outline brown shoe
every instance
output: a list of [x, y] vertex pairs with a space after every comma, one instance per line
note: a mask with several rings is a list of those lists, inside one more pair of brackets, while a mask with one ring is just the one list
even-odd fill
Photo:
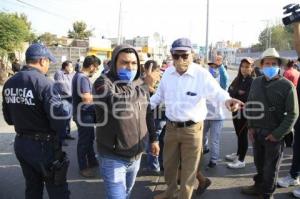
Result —
[[252, 185], [250, 186], [248, 186], [242, 187], [241, 191], [243, 194], [250, 195], [259, 195], [259, 191], [257, 187], [258, 186]]
[[205, 183], [204, 184], [200, 184], [200, 182], [196, 191], [196, 193], [198, 196], [204, 193], [206, 190], [211, 184], [211, 180], [207, 178], [205, 178]]
[[81, 176], [88, 178], [92, 178], [96, 176], [95, 170], [94, 170], [90, 168], [86, 168], [88, 169], [84, 169], [79, 172]]

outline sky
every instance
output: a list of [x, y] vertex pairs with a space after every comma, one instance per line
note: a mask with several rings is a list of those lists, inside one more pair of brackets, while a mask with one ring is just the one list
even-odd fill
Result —
[[[46, 32], [50, 32], [59, 36], [67, 35], [68, 30], [72, 29], [72, 23], [79, 20], [86, 22], [89, 30], [91, 28], [98, 37], [105, 36], [106, 38], [117, 37], [118, 33], [118, 26], [120, 2], [122, 2], [122, 10], [121, 14], [122, 22], [122, 34], [125, 38], [129, 39], [136, 36], [150, 36], [157, 32], [162, 36], [168, 44], [180, 37], [189, 37], [193, 42], [204, 46], [206, 37], [206, 14], [207, 0], [0, 0], [0, 11], [5, 12], [21, 12], [27, 15], [32, 24], [33, 30], [38, 34]], [[258, 37], [260, 33], [268, 24], [273, 25], [281, 22], [283, 15], [283, 6], [292, 2], [289, 0], [209, 0], [209, 43], [214, 43], [218, 41], [241, 41], [244, 48], [258, 42]], [[294, 3], [300, 3], [295, 0]]]

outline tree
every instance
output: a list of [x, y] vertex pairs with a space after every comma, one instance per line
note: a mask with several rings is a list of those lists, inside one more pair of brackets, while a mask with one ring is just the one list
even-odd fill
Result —
[[30, 33], [27, 39], [27, 41], [31, 43], [38, 38], [37, 37], [37, 36], [32, 30], [31, 24], [32, 25], [30, 21], [28, 20], [27, 16], [23, 13], [20, 14], [16, 13], [15, 12], [16, 17], [18, 17], [24, 21], [28, 27], [30, 31]]
[[68, 36], [69, 38], [80, 39], [88, 39], [91, 35], [92, 37], [92, 32], [91, 30], [87, 30], [87, 26], [85, 22], [81, 21], [77, 21], [73, 23], [73, 28], [72, 32], [70, 29], [68, 32]]
[[16, 14], [12, 14], [8, 13], [0, 12], [0, 52], [2, 52], [2, 56], [10, 52], [21, 49], [22, 45], [23, 42], [31, 40], [30, 39], [31, 33], [30, 28], [24, 19]]
[[292, 46], [293, 41], [293, 37], [292, 36], [293, 32], [291, 28], [291, 27], [279, 24], [271, 27], [267, 27], [260, 33], [259, 38], [259, 43], [255, 44], [251, 46], [252, 51], [262, 51], [266, 49], [267, 47], [271, 47], [275, 48], [279, 51], [285, 50], [289, 50], [293, 49], [293, 44]]
[[57, 35], [47, 32], [44, 33], [37, 38], [37, 40], [43, 43], [48, 46], [54, 45], [58, 43], [58, 40]]

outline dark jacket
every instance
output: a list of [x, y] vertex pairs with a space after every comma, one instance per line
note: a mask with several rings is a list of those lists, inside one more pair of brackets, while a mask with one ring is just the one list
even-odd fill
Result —
[[248, 102], [246, 105], [246, 110], [248, 118], [248, 128], [255, 128], [266, 129], [270, 131], [277, 140], [280, 140], [287, 134], [291, 131], [298, 117], [299, 113], [297, 93], [295, 88], [293, 84], [288, 80], [284, 78], [275, 79], [268, 81], [266, 80], [265, 76], [260, 76], [255, 79], [252, 84], [250, 90], [248, 98]]
[[51, 80], [41, 73], [38, 69], [28, 66], [24, 66], [22, 70], [8, 80], [3, 87], [3, 103], [2, 101], [4, 120], [10, 125], [14, 125], [16, 133], [29, 135], [36, 134], [47, 134], [54, 135], [61, 131], [65, 123], [65, 121], [59, 118], [66, 117], [70, 114], [70, 109], [68, 103], [60, 100], [61, 99]]
[[[253, 79], [254, 78], [249, 76], [245, 78], [237, 78], [233, 81], [229, 87], [228, 91], [230, 95], [230, 97], [238, 99], [245, 103], [247, 100], [249, 93], [250, 89]], [[246, 92], [242, 94], [241, 92]]]
[[[240, 78], [239, 76], [235, 78], [229, 87], [228, 91], [230, 96], [230, 97], [238, 99], [243, 102], [246, 103], [250, 90], [252, 82], [254, 78], [250, 76], [249, 76], [245, 78], [241, 76]], [[233, 120], [237, 120], [239, 122], [243, 124], [246, 124], [247, 120], [246, 118], [244, 109], [241, 109], [236, 112], [234, 112], [232, 113], [233, 117]]]
[[153, 117], [153, 113], [151, 111], [149, 101], [149, 96], [145, 90], [141, 86], [143, 82], [140, 78], [141, 70], [138, 55], [134, 50], [138, 63], [138, 71], [132, 84], [120, 83], [117, 75], [116, 66], [117, 57], [121, 50], [130, 48], [133, 49], [131, 46], [123, 45], [115, 48], [112, 55], [111, 68], [107, 75], [100, 76], [94, 83], [94, 99], [96, 110], [96, 118], [97, 122], [96, 135], [96, 140], [99, 153], [103, 155], [111, 156], [115, 156], [119, 158], [129, 160], [138, 158], [145, 148], [148, 138], [148, 131], [150, 135], [150, 142], [156, 141], [155, 129]]

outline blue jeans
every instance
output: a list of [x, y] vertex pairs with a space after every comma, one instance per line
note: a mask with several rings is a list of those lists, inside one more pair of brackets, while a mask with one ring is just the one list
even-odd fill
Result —
[[[204, 132], [203, 143], [204, 149], [209, 149], [209, 139], [211, 144], [211, 150], [210, 148], [211, 154], [210, 161], [216, 163], [219, 158], [220, 150], [220, 135], [222, 130], [223, 124], [223, 120], [205, 120], [204, 123], [204, 127], [203, 134]], [[209, 130], [210, 132], [210, 140], [209, 137]]]
[[[94, 147], [94, 137], [95, 139], [94, 130], [94, 126], [81, 126], [76, 120], [76, 124], [78, 129], [78, 135], [77, 154], [79, 169], [81, 170], [89, 168], [94, 168], [92, 167], [98, 166], [98, 162], [95, 156]], [[93, 115], [84, 115], [82, 114], [81, 118], [83, 123], [90, 123], [90, 124], [94, 123], [94, 119]]]
[[[147, 155], [147, 167], [151, 170], [156, 171], [160, 171], [160, 163], [164, 162], [163, 161], [161, 153], [160, 156], [153, 156], [150, 151], [150, 144], [148, 144]], [[166, 120], [162, 119], [155, 119], [156, 135], [159, 138], [164, 126], [166, 125]], [[161, 142], [161, 139], [159, 139], [159, 142]]]
[[43, 177], [42, 166], [46, 169], [54, 160], [54, 148], [51, 142], [42, 141], [38, 141], [28, 138], [18, 137], [18, 135], [15, 139], [14, 146], [16, 156], [20, 163], [25, 179], [26, 184], [25, 197], [27, 199], [43, 199], [43, 194], [44, 184], [45, 184], [50, 199], [69, 199], [70, 191], [69, 193], [67, 181], [62, 185], [56, 185], [51, 182], [45, 181]]
[[100, 164], [100, 172], [103, 178], [106, 192], [106, 195], [107, 199], [129, 199], [131, 191], [133, 187], [135, 182], [136, 176], [140, 167], [141, 156], [139, 159], [132, 161], [133, 162], [118, 159], [114, 157], [107, 157], [100, 154], [99, 156], [100, 158], [99, 162]]

